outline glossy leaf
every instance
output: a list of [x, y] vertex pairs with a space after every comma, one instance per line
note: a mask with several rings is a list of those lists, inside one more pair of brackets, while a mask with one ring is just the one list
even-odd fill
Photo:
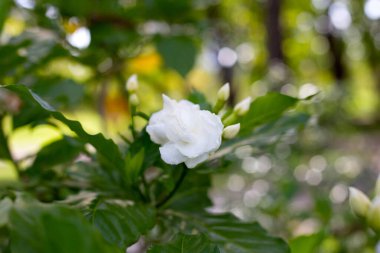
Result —
[[141, 149], [136, 155], [132, 156], [131, 153], [128, 153], [125, 160], [125, 177], [128, 184], [131, 185], [137, 181], [143, 166], [144, 158], [144, 149]]
[[34, 161], [31, 169], [37, 170], [48, 169], [55, 165], [64, 164], [70, 162], [77, 157], [84, 147], [82, 143], [81, 143], [76, 139], [68, 136], [64, 136], [60, 139], [48, 144], [41, 149], [38, 153]]
[[211, 182], [210, 175], [206, 174], [197, 173], [196, 171], [189, 171], [183, 183], [174, 196], [166, 203], [165, 207], [183, 212], [192, 212], [190, 213], [199, 212], [203, 212], [205, 208], [212, 206], [212, 203], [208, 196], [208, 191], [211, 186]]
[[11, 210], [10, 217], [11, 251], [23, 253], [70, 253], [74, 252], [89, 253], [112, 253], [123, 252], [111, 246], [101, 237], [100, 233], [83, 218], [80, 213], [70, 208], [58, 205], [44, 205], [36, 203], [26, 203], [24, 202], [15, 204], [15, 208]]
[[202, 234], [195, 235], [177, 234], [175, 238], [168, 243], [163, 245], [156, 245], [149, 249], [147, 253], [218, 253], [220, 252], [217, 246], [210, 242], [210, 241], [206, 236]]
[[110, 139], [106, 139], [102, 134], [91, 135], [86, 132], [78, 121], [68, 119], [61, 113], [54, 110], [47, 102], [43, 100], [37, 95], [31, 91], [26, 87], [22, 85], [10, 85], [3, 88], [14, 92], [20, 97], [25, 104], [22, 109], [22, 112], [25, 108], [26, 110], [25, 105], [32, 107], [34, 112], [38, 115], [45, 117], [45, 118], [49, 116], [54, 118], [60, 121], [69, 127], [72, 131], [76, 133], [80, 141], [84, 143], [89, 143], [96, 149], [98, 158], [103, 165], [116, 171], [120, 171], [123, 167], [124, 163], [117, 145]]
[[86, 213], [86, 215], [90, 222], [95, 225], [107, 241], [118, 246], [119, 248], [124, 249], [138, 240], [140, 236], [145, 234], [152, 229], [155, 224], [155, 210], [150, 207], [141, 205], [132, 205], [126, 206], [119, 203], [112, 203], [106, 202], [100, 199], [96, 199]]
[[188, 222], [191, 224], [201, 232], [207, 234], [210, 238], [210, 240], [218, 245], [222, 253], [232, 252], [237, 253], [290, 253], [289, 249], [286, 243], [282, 239], [270, 236], [257, 222], [244, 222], [229, 214], [216, 215], [206, 214], [201, 216], [190, 215]]
[[299, 100], [296, 98], [288, 96], [278, 93], [270, 93], [266, 95], [258, 98], [253, 101], [248, 112], [241, 120], [241, 132], [249, 131], [257, 126], [262, 124], [267, 123], [277, 118], [285, 111], [295, 105], [296, 105]]

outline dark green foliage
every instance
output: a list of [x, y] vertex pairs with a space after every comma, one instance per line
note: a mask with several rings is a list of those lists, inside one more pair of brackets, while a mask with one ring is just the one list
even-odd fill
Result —
[[10, 220], [9, 224], [11, 241], [11, 252], [36, 253], [49, 253], [53, 252], [62, 253], [70, 253], [74, 252], [89, 253], [111, 253], [122, 252], [111, 246], [103, 239], [98, 231], [86, 221], [79, 212], [67, 207], [59, 205], [43, 205], [36, 203], [30, 203], [21, 201], [16, 203], [10, 213]]
[[164, 245], [160, 245], [154, 246], [148, 250], [148, 253], [218, 253], [220, 252], [217, 246], [212, 244], [206, 236], [202, 234], [195, 235], [177, 234], [173, 240], [169, 243]]
[[118, 246], [122, 250], [134, 243], [138, 240], [140, 236], [145, 234], [152, 229], [155, 224], [155, 210], [151, 207], [140, 205], [132, 205], [115, 201], [114, 203], [104, 201], [100, 199], [95, 199], [88, 209], [85, 214], [87, 218], [101, 233], [107, 241]]
[[197, 48], [194, 41], [187, 37], [158, 37], [156, 42], [158, 51], [162, 56], [164, 60], [166, 66], [175, 70], [179, 72], [182, 76], [186, 76], [186, 74], [190, 71], [194, 64]]

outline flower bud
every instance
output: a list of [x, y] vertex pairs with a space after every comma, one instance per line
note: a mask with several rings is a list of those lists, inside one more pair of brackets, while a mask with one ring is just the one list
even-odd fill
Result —
[[379, 232], [380, 232], [380, 197], [376, 197], [371, 204], [368, 210], [367, 217], [367, 222], [368, 224], [374, 231]]
[[231, 84], [227, 83], [223, 85], [219, 90], [217, 94], [217, 99], [224, 102], [225, 101], [227, 101], [230, 95], [230, 85]]
[[247, 113], [250, 107], [251, 101], [252, 101], [251, 97], [248, 97], [246, 98], [237, 104], [236, 104], [234, 108], [234, 112], [239, 116], [242, 116]]
[[226, 139], [231, 139], [235, 137], [238, 133], [240, 129], [240, 123], [236, 123], [238, 124], [231, 125], [224, 128], [223, 133], [223, 137]]
[[135, 106], [139, 105], [139, 101], [140, 103], [138, 96], [134, 93], [130, 95], [129, 100], [131, 105]]
[[138, 84], [137, 75], [135, 74], [131, 76], [130, 76], [126, 84], [126, 88], [128, 92], [133, 93], [137, 91], [139, 85]]
[[366, 195], [361, 191], [353, 187], [349, 187], [349, 201], [351, 208], [355, 215], [359, 217], [366, 217], [367, 214], [370, 206], [371, 205], [370, 201]]

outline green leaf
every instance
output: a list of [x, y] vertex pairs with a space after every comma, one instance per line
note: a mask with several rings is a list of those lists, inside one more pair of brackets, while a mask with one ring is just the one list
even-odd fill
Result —
[[210, 240], [218, 245], [221, 252], [248, 253], [290, 253], [289, 249], [286, 243], [282, 239], [273, 237], [267, 234], [267, 232], [256, 222], [247, 223], [240, 220], [230, 214], [215, 215], [205, 214], [201, 216], [195, 215], [189, 215], [186, 221], [196, 229], [209, 236]]
[[[96, 149], [98, 158], [103, 165], [112, 170], [113, 177], [117, 180], [119, 176], [119, 172], [124, 168], [124, 161], [121, 155], [118, 147], [111, 139], [107, 139], [101, 134], [91, 135], [86, 132], [78, 121], [68, 119], [61, 113], [56, 111], [46, 102], [26, 87], [22, 85], [10, 85], [0, 89], [7, 89], [14, 92], [19, 96], [24, 104], [21, 111], [28, 110], [29, 107], [33, 107], [33, 112], [45, 117], [50, 116], [60, 121], [69, 127], [72, 131], [76, 133], [80, 141], [91, 144]], [[26, 104], [28, 107], [24, 108]]]
[[202, 234], [194, 235], [178, 234], [172, 241], [164, 245], [156, 245], [149, 249], [147, 253], [218, 253], [220, 252], [217, 246], [211, 243], [207, 236]]
[[35, 159], [31, 168], [32, 169], [37, 171], [50, 168], [56, 165], [64, 164], [70, 162], [77, 157], [84, 147], [82, 143], [80, 143], [77, 139], [67, 136], [63, 136], [62, 138], [46, 145], [39, 151]]
[[87, 222], [78, 211], [59, 205], [43, 205], [35, 202], [31, 203], [23, 202], [16, 202], [14, 207], [10, 213], [11, 251], [21, 253], [71, 253], [75, 252], [86, 253], [112, 253], [123, 252], [114, 247], [110, 246], [101, 236], [98, 231]]
[[144, 160], [144, 148], [142, 148], [136, 155], [132, 156], [131, 153], [128, 153], [125, 160], [125, 174], [126, 182], [130, 185], [135, 184], [133, 183], [137, 182], [138, 178], [143, 167], [142, 167]]
[[13, 203], [11, 199], [9, 198], [5, 198], [0, 201], [0, 227], [1, 227], [7, 224], [9, 219], [9, 213], [13, 205]]
[[241, 126], [241, 133], [251, 130], [257, 126], [272, 121], [281, 116], [282, 113], [293, 106], [296, 105], [299, 99], [281, 94], [277, 93], [269, 93], [266, 95], [258, 98], [253, 101], [247, 114], [240, 120]]
[[207, 110], [211, 111], [211, 106], [208, 102], [204, 94], [194, 89], [190, 94], [188, 98], [188, 100], [194, 103], [194, 104], [198, 104], [202, 110]]
[[149, 135], [146, 131], [146, 128], [144, 128], [133, 143], [131, 145], [129, 148], [128, 152], [132, 157], [137, 155], [143, 148], [144, 152], [144, 157], [142, 166], [140, 170], [143, 171], [147, 168], [151, 166], [157, 161], [160, 159], [159, 149], [159, 145], [152, 142]]
[[0, 1], [0, 35], [5, 21], [12, 6], [12, 0], [4, 0]]
[[96, 199], [87, 211], [86, 215], [90, 222], [96, 226], [106, 240], [111, 243], [116, 245], [122, 249], [124, 249], [138, 240], [140, 236], [145, 234], [152, 229], [155, 224], [155, 210], [151, 207], [140, 205], [132, 205], [126, 206], [119, 203], [114, 203], [106, 202], [100, 199]]
[[181, 186], [176, 193], [165, 205], [164, 207], [183, 212], [192, 212], [190, 213], [199, 212], [203, 212], [205, 208], [212, 206], [212, 202], [208, 197], [208, 191], [211, 186], [211, 180], [209, 174], [201, 174], [191, 170], [188, 174]]
[[275, 143], [285, 134], [290, 130], [301, 128], [307, 123], [310, 117], [308, 114], [302, 113], [296, 113], [283, 116], [277, 120], [258, 127], [249, 134], [241, 136], [241, 137], [226, 141], [223, 143], [218, 156], [221, 156], [230, 154], [234, 148], [245, 145], [250, 145], [256, 147], [260, 150], [270, 147], [270, 145]]
[[39, 95], [56, 108], [64, 107], [68, 108], [72, 108], [79, 104], [84, 95], [84, 86], [81, 85], [70, 79], [61, 80], [58, 78], [39, 78], [36, 84], [32, 86], [33, 91]]
[[162, 37], [158, 38], [156, 45], [159, 53], [161, 54], [164, 60], [166, 66], [175, 70], [179, 72], [182, 76], [186, 76], [186, 75], [192, 68], [195, 62], [196, 55], [197, 53], [197, 49], [193, 40], [187, 37], [178, 36], [176, 37]]
[[306, 235], [297, 237], [291, 240], [290, 243], [291, 252], [294, 253], [314, 253], [316, 248], [323, 238], [323, 234], [321, 233], [315, 233], [317, 234]]

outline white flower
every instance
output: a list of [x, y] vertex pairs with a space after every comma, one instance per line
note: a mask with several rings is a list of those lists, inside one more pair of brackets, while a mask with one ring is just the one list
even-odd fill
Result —
[[226, 139], [231, 139], [233, 138], [239, 133], [240, 129], [240, 123], [238, 123], [233, 125], [227, 126], [228, 127], [224, 128], [223, 133], [223, 137]]
[[250, 107], [250, 106], [252, 99], [251, 97], [248, 97], [246, 98], [237, 104], [235, 105], [234, 110], [238, 116], [242, 116], [247, 113]]
[[223, 129], [223, 124], [218, 116], [206, 110], [200, 110], [199, 105], [194, 104], [186, 100], [182, 100], [178, 102], [164, 95], [163, 96], [164, 105], [162, 110], [153, 114], [150, 119], [147, 127], [147, 131], [152, 141], [161, 145], [160, 150], [161, 157], [166, 163], [175, 165], [184, 162], [188, 168], [193, 168], [200, 163], [204, 161], [208, 158], [210, 152], [217, 150], [220, 146]]
[[351, 207], [352, 210], [357, 216], [362, 217], [366, 217], [366, 216], [371, 204], [370, 201], [366, 195], [361, 191], [353, 187], [349, 187], [349, 200]]
[[128, 78], [130, 79], [128, 79], [126, 84], [126, 88], [128, 92], [133, 93], [137, 91], [139, 86], [137, 78], [137, 76], [138, 75], [134, 74], [133, 75]]
[[135, 106], [139, 105], [139, 101], [140, 102], [138, 97], [134, 92], [131, 96], [130, 94], [129, 100], [131, 105]]
[[227, 83], [223, 85], [219, 90], [217, 94], [218, 101], [219, 100], [223, 101], [227, 101], [230, 95], [230, 87], [229, 83]]

